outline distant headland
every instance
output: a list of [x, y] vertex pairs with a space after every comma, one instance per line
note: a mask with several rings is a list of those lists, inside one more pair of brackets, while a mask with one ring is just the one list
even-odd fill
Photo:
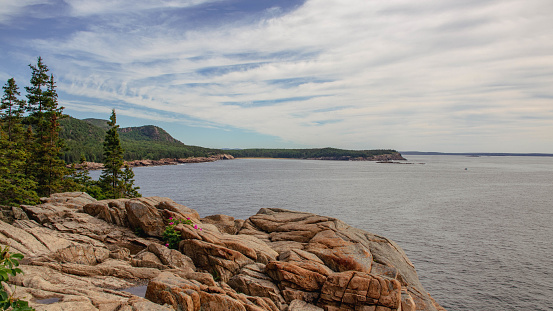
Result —
[[[348, 150], [333, 148], [289, 149], [265, 149], [261, 148], [243, 149], [218, 149], [187, 145], [174, 138], [162, 128], [152, 125], [145, 126], [120, 128], [119, 133], [124, 153], [123, 157], [131, 167], [144, 166], [166, 165], [195, 162], [209, 162], [222, 159], [241, 158], [277, 158], [348, 161], [384, 161], [405, 160], [399, 152], [389, 149], [361, 150]], [[67, 115], [60, 122], [61, 127], [60, 136], [65, 142], [68, 148], [62, 155], [66, 163], [77, 163], [83, 155], [90, 164], [92, 169], [97, 168], [95, 163], [102, 162], [103, 152], [103, 142], [107, 128], [107, 120], [93, 119], [80, 120]]]
[[401, 151], [400, 153], [403, 155], [449, 155], [468, 156], [472, 157], [487, 156], [523, 156], [544, 157], [553, 157], [553, 154], [547, 153], [457, 153], [435, 152], [431, 152], [409, 151]]

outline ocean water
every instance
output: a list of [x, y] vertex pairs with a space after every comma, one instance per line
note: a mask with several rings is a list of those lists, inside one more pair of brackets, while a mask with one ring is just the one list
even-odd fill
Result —
[[244, 219], [254, 214], [262, 207], [275, 207], [309, 212], [338, 218], [353, 226], [393, 239], [403, 248], [415, 266], [425, 288], [447, 310], [553, 310], [553, 158], [537, 157], [408, 156], [409, 162], [424, 163], [407, 165], [358, 162], [264, 159], [245, 159], [173, 166], [135, 168], [136, 182], [144, 196], [166, 196], [199, 212], [201, 216], [224, 214]]

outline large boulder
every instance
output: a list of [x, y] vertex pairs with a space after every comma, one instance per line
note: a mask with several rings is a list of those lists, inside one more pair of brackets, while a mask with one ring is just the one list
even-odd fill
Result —
[[245, 221], [240, 219], [236, 219], [230, 216], [220, 214], [207, 216], [201, 219], [202, 224], [212, 224], [216, 226], [220, 232], [230, 234], [236, 234], [241, 228]]
[[348, 272], [334, 273], [328, 277], [326, 282], [321, 290], [321, 296], [318, 305], [323, 306], [328, 310], [339, 309], [337, 308], [353, 310], [365, 306], [385, 307], [394, 310], [400, 309], [401, 303], [401, 285], [397, 280], [384, 278], [361, 272], [349, 271]]
[[253, 263], [254, 261], [237, 251], [218, 245], [198, 240], [190, 240], [182, 240], [179, 246], [181, 252], [191, 258], [196, 266], [213, 274], [215, 278], [226, 282], [234, 275], [238, 273], [240, 269], [247, 264]]
[[65, 262], [76, 263], [86, 265], [95, 265], [103, 262], [109, 258], [110, 252], [107, 248], [96, 247], [89, 245], [85, 245], [80, 244], [76, 245], [72, 245], [62, 249], [60, 249], [53, 253], [53, 259], [63, 263]]
[[336, 232], [332, 230], [325, 230], [319, 232], [311, 239], [306, 247], [306, 251], [314, 254], [320, 258], [326, 265], [335, 271], [339, 272], [352, 270], [370, 273], [373, 260], [371, 253], [365, 248], [361, 244], [352, 242], [345, 240], [336, 234]]
[[91, 202], [83, 206], [83, 211], [88, 214], [116, 225], [129, 227], [139, 233], [155, 237], [161, 238], [166, 226], [169, 222], [170, 218], [183, 220], [188, 218], [195, 222], [199, 222], [199, 214], [194, 210], [180, 204], [176, 203], [171, 199], [163, 197], [148, 197], [144, 198], [106, 200]]
[[263, 297], [269, 298], [280, 308], [285, 305], [285, 301], [281, 295], [278, 286], [274, 283], [270, 277], [265, 274], [265, 265], [260, 263], [253, 264], [250, 264], [243, 267], [240, 272], [229, 279], [228, 284], [230, 286], [237, 292], [243, 293], [250, 296]]

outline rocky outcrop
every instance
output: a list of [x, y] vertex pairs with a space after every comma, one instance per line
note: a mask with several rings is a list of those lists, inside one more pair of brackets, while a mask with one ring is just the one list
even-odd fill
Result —
[[[83, 193], [65, 193], [42, 199], [42, 205], [22, 207], [0, 222], [0, 245], [10, 245], [11, 250], [26, 255], [20, 267], [24, 272], [1, 284], [10, 294], [27, 299], [38, 310], [269, 310], [273, 311], [324, 310], [443, 310], [422, 287], [412, 264], [398, 245], [388, 239], [354, 228], [335, 218], [274, 208], [263, 209], [246, 220], [238, 220], [222, 214], [200, 218], [197, 212], [167, 198], [157, 197], [97, 201]], [[177, 250], [167, 248], [160, 238], [167, 225], [172, 221], [188, 219], [193, 225], [179, 224], [173, 227], [182, 239]]]

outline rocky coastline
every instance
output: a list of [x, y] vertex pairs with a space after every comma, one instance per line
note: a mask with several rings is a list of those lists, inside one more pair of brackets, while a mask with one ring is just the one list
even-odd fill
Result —
[[[214, 215], [201, 218], [196, 211], [162, 197], [154, 197], [97, 201], [85, 193], [60, 193], [43, 199], [40, 205], [3, 208], [0, 223], [0, 243], [25, 256], [20, 267], [25, 272], [1, 284], [8, 293], [27, 300], [37, 311], [46, 310], [167, 310], [320, 311], [356, 310], [365, 311], [384, 311], [445, 310], [423, 289], [413, 265], [399, 246], [391, 240], [350, 226], [335, 218], [276, 208], [263, 208], [255, 215], [243, 220], [223, 215]], [[181, 239], [177, 249], [168, 249], [160, 239], [169, 222], [190, 219], [193, 225], [179, 224], [174, 227]]]
[[[229, 154], [218, 154], [207, 157], [172, 158], [165, 158], [158, 160], [148, 160], [150, 159], [141, 160], [125, 161], [126, 164], [133, 168], [138, 167], [160, 166], [167, 165], [175, 165], [189, 163], [195, 163], [212, 162], [222, 160], [231, 160], [236, 158]], [[354, 157], [350, 156], [330, 157], [307, 158], [307, 160], [319, 160], [342, 161], [376, 161], [379, 163], [398, 163], [390, 161], [407, 161], [400, 153], [394, 153], [392, 154], [387, 154], [377, 155], [370, 157]], [[103, 163], [93, 162], [83, 162], [89, 170], [100, 170], [104, 168]], [[79, 164], [75, 164], [75, 168], [79, 169], [83, 165]]]
[[[150, 159], [141, 160], [125, 161], [125, 165], [126, 164], [133, 168], [136, 167], [163, 166], [166, 165], [175, 165], [189, 163], [196, 163], [213, 162], [221, 160], [230, 160], [235, 158], [231, 155], [227, 154], [218, 154], [207, 157], [200, 157], [178, 158], [165, 158], [158, 160], [148, 160]], [[83, 162], [89, 170], [100, 170], [104, 168], [104, 164], [96, 162]], [[79, 169], [83, 165], [79, 164], [75, 164], [75, 168]]]

